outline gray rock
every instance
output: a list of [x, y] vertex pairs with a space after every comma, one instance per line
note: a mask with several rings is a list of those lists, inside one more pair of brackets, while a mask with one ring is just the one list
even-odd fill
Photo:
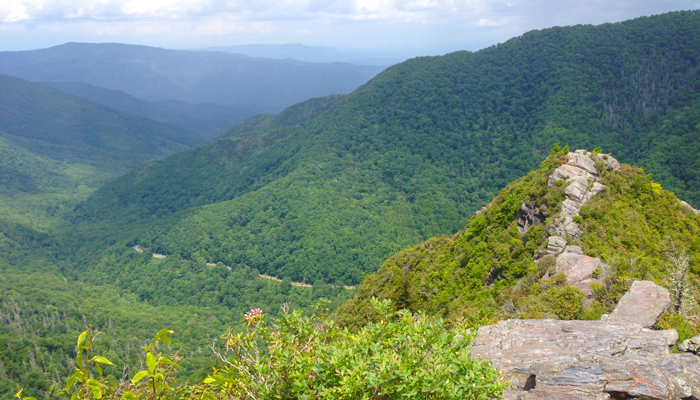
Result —
[[565, 194], [568, 199], [572, 200], [576, 203], [585, 203], [590, 198], [589, 185], [592, 187], [593, 181], [591, 178], [587, 178], [580, 176], [572, 178], [570, 183], [565, 190]]
[[571, 165], [592, 175], [597, 175], [597, 171], [595, 165], [595, 161], [590, 157], [592, 153], [581, 150], [576, 150], [576, 151], [567, 155], [568, 160], [566, 164]]
[[567, 283], [582, 290], [584, 292], [586, 300], [586, 305], [590, 305], [594, 299], [593, 291], [590, 286], [593, 283], [602, 283], [606, 276], [610, 275], [611, 269], [607, 264], [602, 263], [600, 259], [579, 254], [572, 252], [565, 251], [557, 257], [557, 264], [555, 272], [563, 272], [567, 279]]
[[621, 169], [621, 165], [620, 164], [615, 158], [610, 155], [606, 154], [598, 154], [591, 156], [595, 159], [601, 160], [605, 165], [605, 167], [609, 170], [619, 171]]
[[564, 181], [569, 185], [564, 189], [566, 198], [562, 204], [560, 211], [555, 217], [549, 229], [550, 235], [567, 237], [574, 241], [580, 239], [583, 235], [581, 228], [572, 220], [578, 215], [582, 206], [594, 196], [604, 189], [605, 185], [601, 184], [595, 165], [595, 161], [591, 158], [592, 154], [581, 150], [577, 150], [567, 155], [567, 162], [556, 169], [548, 178], [548, 185], [553, 188], [558, 181]]
[[680, 344], [678, 346], [678, 350], [686, 352], [690, 352], [696, 354], [700, 354], [700, 335], [685, 340]]
[[554, 222], [550, 226], [549, 231], [550, 235], [554, 235], [564, 237], [568, 237], [572, 240], [577, 240], [582, 237], [583, 233], [578, 224], [573, 221], [574, 217], [579, 215], [581, 204], [569, 199], [565, 199], [562, 203], [559, 214], [554, 218]]
[[521, 205], [521, 209], [519, 213], [519, 217], [517, 222], [520, 235], [523, 237], [527, 232], [531, 226], [540, 226], [544, 225], [546, 218], [546, 214], [532, 204], [525, 202]]
[[513, 399], [616, 399], [630, 398], [651, 399], [671, 399], [700, 398], [700, 358], [690, 354], [671, 354], [668, 345], [668, 332], [648, 330], [635, 323], [593, 321], [509, 320], [480, 328], [477, 337], [472, 344], [472, 355], [492, 362], [502, 375], [510, 379], [512, 386], [504, 398]]
[[616, 321], [637, 323], [646, 328], [650, 328], [654, 325], [661, 314], [667, 310], [671, 303], [671, 299], [668, 290], [650, 281], [635, 281], [625, 295], [621, 298], [616, 307], [608, 318], [607, 322], [618, 322]]
[[[595, 179], [595, 175], [589, 172], [578, 167], [567, 163], [557, 168], [548, 178], [548, 187], [554, 187], [557, 181], [563, 181], [565, 182], [576, 177], [582, 177], [585, 179]], [[569, 153], [570, 155], [574, 153]]]
[[564, 253], [571, 253], [580, 255], [584, 255], [582, 248], [580, 246], [570, 245], [565, 248]]
[[565, 239], [559, 236], [551, 236], [548, 238], [547, 249], [547, 253], [550, 254], [556, 255], [562, 252], [566, 248], [567, 242]]
[[665, 337], [667, 344], [669, 347], [675, 345], [679, 338], [678, 332], [674, 329], [669, 329], [667, 330], [660, 330], [659, 332], [663, 333]]

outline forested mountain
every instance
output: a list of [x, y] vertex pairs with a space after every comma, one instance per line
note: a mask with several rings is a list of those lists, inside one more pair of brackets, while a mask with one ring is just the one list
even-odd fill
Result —
[[102, 88], [81, 82], [41, 82], [42, 84], [56, 88], [65, 92], [108, 107], [183, 128], [206, 139], [216, 136], [227, 130], [233, 125], [255, 115], [264, 113], [269, 114], [281, 111], [279, 107], [270, 107], [250, 105], [244, 105], [232, 106], [220, 104], [192, 104], [180, 101], [168, 100], [153, 102], [142, 100], [120, 91]]
[[17, 52], [0, 52], [0, 73], [16, 76], [35, 82], [82, 82], [103, 88], [117, 90], [147, 101], [177, 100], [194, 104], [203, 103], [273, 107], [285, 107], [310, 98], [334, 94], [349, 93], [369, 80], [385, 67], [361, 66], [340, 63], [317, 64], [291, 60], [273, 60], [219, 52], [198, 52], [171, 50], [142, 46], [108, 43], [100, 44], [68, 43], [47, 49]]
[[313, 112], [277, 127], [223, 136], [220, 140], [142, 168], [99, 190], [71, 214], [75, 243], [84, 242], [81, 235], [98, 238], [98, 231], [111, 232], [105, 243], [145, 244], [163, 253], [251, 267], [268, 274], [295, 280], [355, 283], [395, 251], [434, 236], [461, 230], [472, 214], [509, 182], [542, 162], [553, 142], [567, 143], [574, 148], [603, 147], [624, 162], [637, 162], [665, 186], [696, 207], [700, 202], [700, 136], [697, 131], [700, 102], [700, 11], [674, 13], [597, 26], [560, 27], [532, 32], [475, 53], [459, 52], [439, 57], [416, 58], [390, 68], [348, 96]]
[[[420, 311], [453, 319], [467, 318], [475, 321], [517, 318], [599, 319], [603, 313], [609, 313], [633, 280], [652, 280], [674, 291], [674, 274], [678, 274], [678, 265], [671, 262], [671, 256], [687, 255], [686, 311], [685, 318], [700, 311], [700, 299], [696, 292], [700, 286], [700, 211], [691, 208], [651, 179], [642, 169], [623, 164], [620, 168], [610, 168], [604, 162], [609, 155], [587, 153], [595, 163], [593, 176], [583, 177], [585, 196], [577, 196], [575, 172], [570, 177], [558, 175], [556, 171], [571, 171], [577, 161], [568, 148], [554, 150], [540, 168], [506, 186], [488, 205], [475, 214], [466, 228], [453, 235], [440, 236], [404, 250], [387, 259], [375, 274], [368, 275], [358, 289], [357, 295], [337, 312], [336, 319], [342, 324], [350, 326], [366, 324], [372, 297], [391, 300], [396, 308]], [[600, 281], [590, 280], [574, 289], [569, 277], [563, 276], [564, 247], [557, 248], [553, 239], [560, 235], [558, 226], [572, 207], [580, 208], [573, 217], [561, 246], [579, 246], [572, 251], [588, 256], [584, 262], [597, 262]], [[700, 321], [676, 317], [677, 321], [684, 321], [678, 329], [687, 337], [700, 333]], [[592, 301], [584, 302], [584, 293], [577, 288], [593, 287], [587, 295]], [[670, 311], [680, 315], [681, 304]]]
[[0, 75], [0, 183], [0, 207], [3, 217], [37, 226], [46, 226], [50, 219], [59, 220], [68, 208], [84, 198], [98, 186], [140, 164], [195, 145], [204, 139], [181, 128], [117, 111], [64, 93], [58, 90], [9, 76]]

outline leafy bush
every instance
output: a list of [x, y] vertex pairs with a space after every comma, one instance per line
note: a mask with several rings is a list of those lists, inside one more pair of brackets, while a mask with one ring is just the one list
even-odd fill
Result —
[[545, 295], [552, 311], [559, 319], [570, 320], [581, 319], [584, 314], [584, 293], [579, 289], [569, 285], [562, 287], [554, 287], [549, 289]]
[[321, 398], [344, 399], [488, 399], [501, 397], [504, 388], [495, 371], [488, 363], [470, 359], [469, 345], [473, 336], [464, 327], [449, 328], [444, 321], [404, 310], [397, 313], [391, 312], [391, 301], [375, 299], [371, 302], [380, 322], [369, 324], [355, 333], [339, 328], [330, 321], [325, 321], [319, 311], [311, 317], [304, 317], [297, 311], [284, 313], [272, 326], [268, 326], [262, 313], [255, 310], [248, 314], [245, 323], [248, 332], [236, 334], [230, 331], [225, 336], [225, 353], [217, 353], [225, 366], [211, 375], [205, 382], [215, 388], [219, 394], [242, 399], [316, 399]]
[[[390, 301], [373, 299], [372, 304], [379, 320], [354, 333], [337, 327], [333, 322], [324, 318], [324, 302], [319, 303], [312, 317], [304, 317], [298, 309], [290, 313], [286, 305], [280, 318], [269, 327], [261, 309], [254, 309], [245, 315], [244, 332], [236, 333], [231, 329], [223, 335], [224, 345], [221, 351], [213, 344], [211, 348], [224, 366], [216, 369], [200, 384], [171, 387], [181, 359], [176, 353], [172, 360], [158, 351], [159, 342], [170, 344], [169, 329], [159, 330], [151, 344], [144, 348], [147, 369], [137, 372], [128, 383], [115, 384], [103, 378], [101, 365], [114, 365], [105, 357], [97, 355], [89, 358], [95, 336], [91, 330], [83, 332], [78, 339], [77, 368], [59, 394], [70, 400], [105, 399], [137, 400], [192, 399], [236, 399], [240, 400], [267, 399], [398, 399], [403, 398], [426, 399], [488, 399], [501, 397], [506, 387], [489, 363], [470, 359], [469, 346], [474, 336], [464, 325], [450, 328], [445, 321], [406, 311], [392, 313]], [[32, 398], [21, 398], [21, 391], [15, 396], [23, 400], [36, 400]]]

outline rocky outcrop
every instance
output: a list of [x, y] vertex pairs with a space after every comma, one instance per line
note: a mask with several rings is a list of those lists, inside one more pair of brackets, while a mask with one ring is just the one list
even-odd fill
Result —
[[562, 252], [567, 246], [567, 241], [563, 238], [559, 236], [551, 236], [548, 238], [547, 249], [547, 254], [558, 254]]
[[[605, 187], [601, 182], [596, 166], [596, 161], [600, 161], [605, 168], [616, 170], [620, 168], [620, 164], [613, 157], [606, 155], [595, 155], [584, 150], [577, 150], [567, 155], [567, 162], [556, 169], [548, 178], [548, 185], [553, 188], [559, 182], [566, 184], [565, 193], [566, 198], [563, 202], [560, 211], [555, 217], [549, 228], [550, 237], [558, 237], [562, 239], [579, 240], [584, 233], [574, 219], [578, 215], [582, 206], [594, 196], [602, 191]], [[560, 247], [548, 247], [547, 253], [556, 255]]]
[[691, 354], [671, 354], [669, 350], [670, 333], [678, 335], [674, 332], [646, 330], [636, 323], [591, 321], [527, 320], [509, 320], [480, 328], [477, 337], [472, 344], [472, 355], [491, 362], [513, 385], [504, 398], [511, 399], [700, 399], [700, 358]]
[[541, 226], [545, 224], [546, 214], [538, 208], [532, 204], [525, 202], [521, 206], [517, 223], [520, 234], [522, 238], [527, 232], [531, 226]]
[[687, 339], [680, 343], [677, 347], [679, 351], [689, 352], [700, 355], [700, 335]]
[[585, 295], [585, 304], [590, 305], [595, 299], [593, 291], [590, 285], [593, 283], [603, 283], [606, 276], [610, 275], [611, 269], [607, 264], [603, 263], [600, 259], [584, 255], [580, 247], [576, 246], [568, 246], [557, 258], [557, 263], [555, 273], [564, 273], [568, 284], [581, 289]]
[[670, 295], [668, 290], [650, 281], [635, 281], [627, 292], [619, 301], [616, 307], [607, 319], [608, 322], [625, 322], [636, 323], [646, 328], [652, 328], [659, 317], [667, 310], [671, 303]]

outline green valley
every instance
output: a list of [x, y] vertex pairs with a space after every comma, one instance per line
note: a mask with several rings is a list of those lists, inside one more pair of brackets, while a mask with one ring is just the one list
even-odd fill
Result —
[[145, 162], [188, 148], [202, 141], [200, 137], [180, 128], [116, 111], [66, 94], [54, 89], [12, 77], [0, 75], [0, 184], [3, 189], [0, 194], [0, 217], [43, 229], [60, 224], [65, 213], [102, 184]]
[[[135, 391], [156, 394], [156, 381], [185, 386], [168, 394], [188, 398], [253, 398], [245, 390], [258, 390], [261, 398], [357, 397], [371, 391], [373, 398], [448, 398], [501, 396], [503, 387], [490, 366], [468, 360], [472, 329], [507, 318], [599, 319], [610, 311], [634, 280], [649, 280], [673, 289], [672, 255], [688, 255], [689, 272], [680, 279], [690, 287], [656, 327], [677, 329], [682, 340], [700, 332], [697, 316], [700, 280], [700, 193], [700, 11], [685, 11], [640, 18], [613, 24], [560, 27], [534, 31], [479, 51], [415, 58], [388, 68], [350, 94], [313, 98], [291, 106], [278, 114], [253, 116], [207, 142], [183, 129], [114, 110], [29, 82], [0, 75], [0, 184], [0, 396], [8, 397], [24, 387], [23, 395], [48, 398], [52, 381], [62, 387], [76, 366], [76, 337], [83, 331], [99, 332], [93, 350], [116, 364], [105, 369], [106, 398], [117, 384], [127, 385], [139, 370], [148, 370]], [[593, 286], [573, 287], [557, 269], [562, 253], [599, 259]], [[159, 356], [177, 352], [180, 376], [157, 375], [174, 369]], [[92, 347], [90, 335], [78, 339], [78, 355]], [[145, 345], [166, 335], [159, 353]], [[457, 385], [445, 371], [455, 370], [464, 378]], [[416, 364], [417, 355], [429, 352], [432, 360]], [[90, 397], [102, 390], [93, 382]], [[263, 314], [277, 320], [265, 326]], [[428, 372], [434, 363], [445, 370]]]

